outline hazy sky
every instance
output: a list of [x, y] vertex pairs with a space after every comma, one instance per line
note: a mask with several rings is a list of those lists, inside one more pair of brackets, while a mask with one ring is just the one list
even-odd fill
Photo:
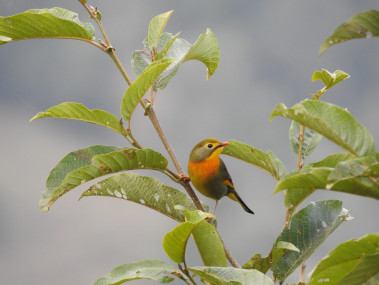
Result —
[[[186, 168], [189, 152], [198, 141], [208, 137], [216, 137], [223, 141], [233, 139], [244, 142], [264, 151], [271, 150], [283, 161], [289, 171], [296, 168], [296, 160], [288, 141], [289, 120], [277, 117], [270, 123], [270, 115], [276, 104], [283, 102], [290, 107], [323, 87], [320, 82], [311, 82], [312, 73], [323, 68], [332, 71], [340, 69], [352, 76], [329, 91], [323, 99], [348, 109], [372, 134], [375, 141], [379, 141], [378, 115], [379, 97], [379, 44], [377, 39], [352, 41], [332, 47], [319, 58], [317, 49], [338, 25], [357, 13], [378, 8], [378, 1], [337, 0], [333, 1], [227, 1], [223, 0], [201, 1], [156, 0], [142, 1], [111, 0], [88, 2], [102, 11], [103, 23], [112, 43], [130, 75], [135, 79], [130, 63], [132, 50], [141, 49], [151, 17], [167, 11], [175, 10], [165, 30], [174, 34], [181, 31], [181, 37], [192, 43], [209, 27], [218, 39], [221, 57], [218, 69], [211, 79], [206, 81], [206, 67], [197, 61], [185, 63], [166, 89], [158, 93], [156, 109], [162, 125], [182, 165]], [[96, 197], [77, 200], [85, 187], [73, 190], [57, 201], [47, 213], [41, 214], [38, 204], [48, 173], [61, 158], [71, 151], [96, 144], [128, 146], [121, 136], [107, 129], [81, 122], [52, 119], [43, 119], [27, 123], [37, 113], [65, 101], [81, 102], [89, 108], [103, 109], [119, 117], [119, 104], [127, 86], [108, 56], [92, 46], [80, 41], [58, 40], [30, 40], [6, 44], [0, 47], [0, 107], [1, 155], [0, 174], [0, 264], [3, 282], [9, 284], [90, 284], [116, 266], [144, 259], [160, 259], [170, 262], [161, 247], [163, 235], [178, 224], [151, 210], [127, 201]], [[276, 182], [261, 170], [226, 156], [225, 161], [242, 198], [256, 214], [252, 216], [244, 212], [238, 204], [226, 198], [221, 201], [217, 210], [219, 232], [238, 261], [242, 264], [256, 253], [267, 254], [282, 228], [285, 211], [282, 194], [272, 195]], [[378, 201], [334, 192], [318, 191], [300, 206], [305, 207], [309, 202], [328, 199], [342, 199], [345, 208], [350, 209], [355, 219], [340, 226], [315, 253], [308, 263], [307, 274], [317, 261], [338, 244], [352, 238], [358, 238], [369, 232], [378, 232]], [[0, 5], [1, 16], [9, 16], [33, 8], [61, 7], [78, 12], [81, 20], [91, 21], [77, 1], [30, 0], [14, 1], [3, 0]], [[143, 145], [167, 155], [139, 106], [131, 124], [135, 135]], [[343, 150], [324, 139], [319, 148], [305, 163], [317, 161], [329, 154]], [[187, 260], [190, 265], [201, 264], [198, 255], [191, 244]], [[215, 203], [200, 195], [212, 208]], [[147, 281], [136, 281], [131, 284], [153, 284]], [[157, 177], [166, 183], [171, 183], [161, 175]], [[287, 282], [297, 282], [297, 275]], [[152, 172], [138, 172], [147, 176]]]

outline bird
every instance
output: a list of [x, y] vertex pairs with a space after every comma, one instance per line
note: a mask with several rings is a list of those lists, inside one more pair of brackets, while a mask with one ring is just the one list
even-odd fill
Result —
[[189, 177], [194, 187], [203, 195], [216, 201], [213, 213], [214, 214], [219, 201], [222, 197], [227, 196], [231, 199], [239, 203], [245, 211], [251, 214], [255, 214], [243, 201], [236, 191], [229, 173], [223, 161], [219, 156], [221, 154], [223, 147], [229, 144], [229, 142], [221, 142], [214, 138], [210, 138], [202, 141], [195, 145], [190, 154], [188, 165], [188, 171]]

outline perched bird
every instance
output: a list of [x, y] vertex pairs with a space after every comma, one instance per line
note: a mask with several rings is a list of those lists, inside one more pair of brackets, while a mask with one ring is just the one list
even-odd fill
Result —
[[213, 212], [214, 213], [217, 206], [218, 202], [222, 197], [227, 196], [231, 199], [240, 203], [244, 210], [249, 213], [254, 214], [254, 212], [248, 208], [237, 193], [233, 184], [231, 178], [223, 161], [218, 157], [222, 151], [223, 147], [229, 144], [228, 142], [220, 143], [217, 139], [206, 139], [198, 143], [191, 152], [188, 165], [188, 172], [192, 183], [197, 190], [206, 197], [216, 200], [216, 203]]

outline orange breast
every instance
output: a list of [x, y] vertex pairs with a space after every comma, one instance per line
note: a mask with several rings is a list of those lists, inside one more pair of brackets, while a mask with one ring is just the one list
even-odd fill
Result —
[[216, 158], [211, 157], [207, 159], [200, 162], [194, 162], [190, 161], [188, 165], [188, 170], [191, 181], [194, 186], [199, 192], [208, 197], [211, 198], [211, 193], [207, 193], [210, 191], [206, 187], [207, 182], [216, 174], [219, 168], [220, 163], [218, 157]]

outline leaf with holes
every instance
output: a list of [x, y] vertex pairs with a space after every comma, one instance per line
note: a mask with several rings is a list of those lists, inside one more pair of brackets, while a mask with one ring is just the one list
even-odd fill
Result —
[[198, 276], [208, 284], [219, 285], [240, 285], [249, 284], [270, 285], [274, 285], [274, 282], [267, 276], [257, 270], [252, 269], [248, 270], [239, 268], [235, 268], [227, 267], [228, 268], [220, 267], [189, 267], [189, 270], [193, 273]]
[[369, 283], [365, 283], [379, 273], [379, 234], [369, 234], [357, 240], [350, 240], [339, 245], [327, 254], [328, 255], [319, 262], [308, 278], [309, 285], [321, 284], [342, 284], [346, 285], [359, 284], [371, 284]]
[[97, 285], [122, 284], [129, 281], [142, 279], [153, 280], [164, 284], [172, 282], [177, 277], [181, 279], [187, 280], [188, 279], [184, 274], [180, 272], [174, 267], [170, 264], [159, 260], [140, 260], [142, 261], [122, 265], [115, 268], [108, 274], [98, 279], [93, 285]]
[[256, 166], [262, 169], [273, 176], [275, 179], [279, 180], [282, 175], [286, 172], [285, 168], [283, 164], [272, 152], [268, 151], [266, 153], [249, 145], [237, 141], [231, 140], [223, 149], [222, 154], [225, 154], [241, 160]]
[[120, 123], [120, 120], [113, 115], [105, 111], [96, 109], [90, 110], [82, 104], [73, 102], [65, 102], [51, 108], [43, 112], [40, 112], [33, 117], [30, 121], [31, 122], [36, 119], [48, 117], [77, 120], [88, 122], [93, 124], [97, 124], [108, 128], [113, 130], [119, 133], [124, 136], [127, 136], [126, 132]]
[[298, 122], [300, 124], [317, 132], [343, 148], [355, 156], [375, 156], [375, 144], [371, 134], [361, 125], [357, 121], [348, 111], [332, 104], [321, 101], [306, 100], [293, 106], [292, 108], [287, 108], [283, 103], [276, 106], [271, 115], [271, 120], [276, 116], [282, 116]]
[[335, 200], [329, 200], [327, 201], [319, 201], [315, 203], [312, 203], [298, 212], [292, 217], [290, 227], [284, 229], [277, 239], [276, 242], [282, 241], [291, 243], [300, 250], [300, 252], [290, 251], [284, 254], [272, 267], [273, 274], [277, 279], [278, 281], [282, 282], [304, 261], [314, 252], [317, 247], [321, 245], [326, 238], [344, 221], [350, 218], [349, 212], [345, 209], [342, 208], [342, 202]]
[[272, 266], [272, 265], [276, 263], [282, 255], [289, 251], [295, 251], [299, 252], [299, 249], [297, 248], [292, 244], [287, 242], [280, 241], [276, 243], [275, 243], [267, 257], [263, 258], [262, 259], [261, 254], [256, 254], [247, 262], [242, 266], [242, 268], [247, 269], [255, 269], [265, 274]]
[[22, 13], [7, 17], [0, 17], [0, 45], [5, 43], [20, 40], [39, 38], [56, 38], [75, 39], [90, 42], [94, 39], [95, 31], [92, 24], [83, 22], [78, 19], [78, 14], [62, 8], [54, 8], [50, 9], [34, 9], [26, 11]]
[[334, 45], [340, 43], [353, 39], [364, 38], [379, 37], [379, 11], [374, 10], [370, 10], [355, 15], [345, 22], [338, 27], [337, 28], [330, 37], [327, 38], [322, 44], [319, 51], [320, 56], [325, 50]]
[[167, 160], [161, 154], [150, 149], [145, 149], [139, 150], [130, 148], [120, 149], [110, 146], [94, 146], [76, 151], [70, 153], [61, 160], [51, 171], [46, 183], [47, 189], [42, 195], [40, 202], [40, 208], [42, 212], [47, 211], [52, 204], [60, 197], [74, 188], [86, 182], [105, 175], [122, 171], [133, 169], [151, 169], [163, 171], [167, 166]]
[[[180, 222], [185, 222], [184, 216], [177, 206], [180, 206], [189, 210], [196, 210], [196, 207], [190, 198], [184, 193], [171, 187], [165, 185], [155, 178], [143, 176], [133, 173], [122, 173], [110, 177], [97, 183], [89, 188], [88, 190], [83, 192], [81, 197], [96, 196], [101, 196], [112, 197], [131, 201], [150, 208], [159, 212], [171, 218]], [[209, 209], [209, 206], [204, 205], [205, 209]]]

